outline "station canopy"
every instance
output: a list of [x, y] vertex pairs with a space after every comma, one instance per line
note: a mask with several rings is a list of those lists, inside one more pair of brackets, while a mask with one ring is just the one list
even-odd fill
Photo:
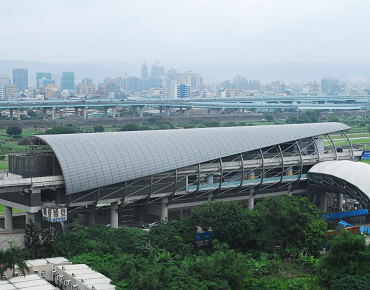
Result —
[[38, 135], [25, 138], [19, 143], [24, 145], [36, 142], [50, 146], [58, 160], [63, 173], [67, 195], [148, 176], [173, 170], [184, 167], [270, 146], [345, 130], [351, 128], [344, 124], [332, 122], [328, 123], [277, 125], [209, 128], [164, 130], [73, 134], [53, 135]]

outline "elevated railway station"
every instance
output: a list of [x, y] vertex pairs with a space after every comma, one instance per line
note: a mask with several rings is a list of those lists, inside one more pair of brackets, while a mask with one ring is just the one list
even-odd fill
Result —
[[[319, 203], [322, 193], [326, 196], [326, 192], [317, 190], [307, 185], [307, 174], [312, 167], [321, 162], [340, 160], [355, 160], [360, 158], [363, 149], [352, 146], [345, 133], [349, 126], [339, 123], [318, 123], [286, 125], [233, 127], [126, 132], [94, 133], [59, 135], [40, 135], [28, 137], [20, 142], [24, 145], [29, 145], [30, 151], [26, 154], [13, 154], [9, 156], [9, 170], [2, 172], [0, 183], [0, 204], [6, 205], [5, 218], [5, 228], [12, 229], [12, 208], [24, 210], [27, 218], [31, 218], [40, 223], [42, 216], [53, 221], [69, 221], [77, 217], [85, 217], [86, 223], [91, 224], [98, 222], [109, 223], [113, 227], [128, 225], [139, 225], [157, 220], [176, 220], [189, 214], [189, 210], [206, 202], [217, 200], [237, 200], [243, 202], [248, 208], [252, 209], [256, 201], [265, 197], [290, 193], [308, 196], [314, 202]], [[335, 140], [343, 139], [340, 149], [332, 139], [335, 133]]]

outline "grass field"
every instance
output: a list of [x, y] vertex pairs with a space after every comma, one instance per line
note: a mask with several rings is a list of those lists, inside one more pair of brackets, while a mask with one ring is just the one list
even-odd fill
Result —
[[[0, 205], [0, 214], [4, 214], [5, 212], [5, 206], [4, 205]], [[18, 212], [24, 212], [24, 211], [17, 209], [13, 208], [13, 212], [17, 213]]]

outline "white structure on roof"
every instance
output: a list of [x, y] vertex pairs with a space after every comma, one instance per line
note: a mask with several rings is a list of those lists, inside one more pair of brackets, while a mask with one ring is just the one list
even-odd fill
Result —
[[87, 265], [83, 264], [74, 264], [76, 265], [57, 266], [54, 276], [54, 280], [56, 284], [62, 286], [66, 290], [108, 290], [115, 289], [114, 285], [110, 284], [111, 280], [102, 274], [89, 268]]
[[7, 280], [4, 280], [0, 281], [0, 290], [53, 290], [57, 290], [58, 288], [52, 285], [44, 279], [35, 274], [31, 274], [33, 275], [29, 275], [17, 277], [13, 277]]

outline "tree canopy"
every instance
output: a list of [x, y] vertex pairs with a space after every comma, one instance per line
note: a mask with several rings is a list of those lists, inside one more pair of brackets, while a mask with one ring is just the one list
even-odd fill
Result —
[[10, 136], [22, 135], [21, 134], [22, 132], [22, 128], [20, 126], [14, 125], [12, 125], [7, 128], [6, 133]]

